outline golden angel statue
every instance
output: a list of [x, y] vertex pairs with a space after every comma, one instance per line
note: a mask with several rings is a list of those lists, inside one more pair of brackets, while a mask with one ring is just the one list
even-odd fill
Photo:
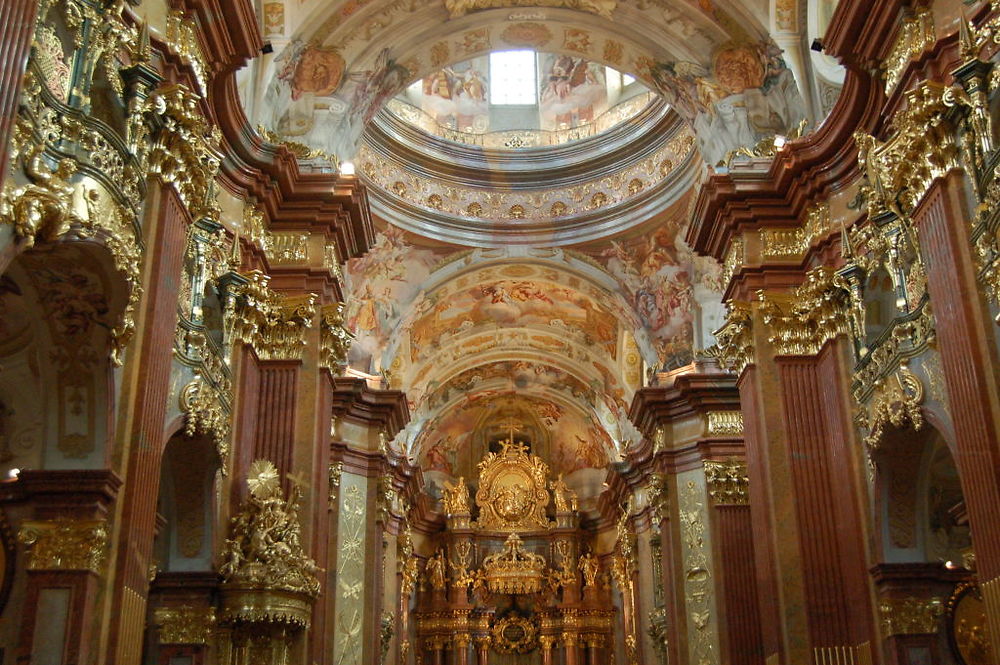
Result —
[[437, 553], [429, 558], [425, 566], [425, 577], [430, 584], [431, 588], [435, 590], [443, 590], [446, 586], [446, 562], [443, 549], [439, 549]]
[[560, 473], [556, 480], [550, 482], [557, 513], [563, 513], [571, 511], [577, 511], [579, 507], [577, 494], [564, 482], [562, 473]]
[[451, 515], [462, 514], [466, 515], [470, 513], [469, 502], [469, 491], [468, 487], [465, 483], [464, 477], [459, 477], [457, 481], [454, 485], [444, 480], [444, 488], [442, 492], [442, 501], [445, 514]]
[[587, 552], [579, 558], [578, 567], [583, 574], [585, 587], [592, 587], [596, 585], [596, 581], [599, 570], [599, 563], [596, 557], [591, 552]]

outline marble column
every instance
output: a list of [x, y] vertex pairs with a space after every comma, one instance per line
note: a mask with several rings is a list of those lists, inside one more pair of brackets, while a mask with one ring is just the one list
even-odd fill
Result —
[[112, 603], [108, 650], [103, 659], [104, 663], [122, 665], [140, 662], [145, 628], [145, 612], [159, 488], [161, 458], [167, 437], [164, 429], [168, 403], [174, 334], [177, 326], [179, 282], [190, 216], [174, 189], [153, 182], [146, 202], [145, 239], [146, 247], [157, 247], [143, 266], [143, 305], [137, 314], [135, 338], [127, 354], [121, 385], [122, 404], [119, 415], [120, 426], [116, 446], [125, 460], [125, 485], [114, 541], [115, 577], [106, 590]]
[[1000, 503], [1000, 387], [996, 371], [998, 360], [993, 338], [997, 333], [976, 280], [976, 269], [967, 233], [972, 215], [968, 208], [963, 174], [955, 172], [935, 182], [913, 215], [925, 263], [929, 294], [934, 307], [937, 340], [953, 419], [955, 442], [952, 450], [959, 473], [973, 540], [978, 575], [987, 609], [994, 652], [1000, 654], [1000, 522], [997, 518], [997, 507]]
[[766, 656], [787, 664], [841, 657], [865, 658], [874, 640], [874, 611], [868, 591], [867, 557], [861, 513], [861, 475], [855, 460], [860, 448], [855, 442], [848, 407], [842, 340], [827, 342], [817, 355], [780, 356], [768, 341], [769, 329], [757, 318], [753, 324], [755, 365], [741, 380], [740, 389], [747, 432], [746, 439], [751, 511], [756, 533], [769, 535], [757, 541], [759, 598]]
[[37, 0], [5, 0], [0, 7], [0, 183], [5, 182], [9, 165], [9, 152], [8, 147], [21, 94], [21, 84], [34, 33], [34, 25], [38, 4]]
[[[490, 648], [490, 638], [485, 636], [476, 638], [477, 656], [477, 665], [488, 665]], [[540, 637], [543, 661], [543, 665], [551, 665], [551, 647], [552, 645], [551, 638]], [[547, 648], [545, 639], [549, 639]]]
[[556, 641], [556, 637], [549, 635], [542, 635], [539, 639], [543, 665], [553, 665], [553, 646]]

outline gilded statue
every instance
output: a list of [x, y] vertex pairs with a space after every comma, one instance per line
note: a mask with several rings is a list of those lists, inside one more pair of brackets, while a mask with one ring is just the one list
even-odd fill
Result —
[[288, 499], [284, 500], [275, 465], [266, 460], [257, 460], [251, 466], [248, 482], [249, 495], [239, 514], [232, 521], [232, 537], [226, 541], [224, 560], [220, 570], [224, 583], [264, 590], [283, 590], [301, 593], [314, 597], [320, 592], [320, 584], [317, 578], [318, 566], [305, 554], [300, 541], [300, 527], [298, 513], [301, 490], [298, 484], [293, 485]]
[[476, 578], [474, 572], [470, 571], [471, 559], [471, 543], [467, 542], [459, 542], [455, 547], [456, 561], [448, 561], [452, 571], [452, 586], [455, 588], [468, 590], [470, 586], [474, 583]]
[[444, 590], [446, 586], [446, 561], [443, 548], [437, 551], [437, 553], [429, 558], [425, 566], [425, 577], [433, 590]]
[[556, 480], [550, 481], [550, 485], [557, 513], [563, 513], [571, 511], [576, 512], [579, 508], [577, 493], [564, 482], [562, 473], [560, 473]]
[[45, 160], [43, 142], [32, 146], [25, 156], [24, 171], [32, 183], [6, 192], [0, 203], [0, 219], [14, 225], [15, 235], [24, 241], [26, 247], [34, 246], [36, 238], [51, 241], [66, 233], [72, 224], [83, 222], [73, 210], [74, 185], [69, 183], [69, 179], [76, 171], [76, 163], [69, 159], [60, 159], [55, 169], [50, 169]]
[[588, 551], [581, 556], [578, 563], [578, 567], [583, 575], [585, 587], [592, 587], [596, 586], [596, 582], [599, 571], [599, 561], [592, 553]]
[[444, 480], [444, 488], [442, 492], [442, 500], [445, 513], [451, 515], [465, 515], [469, 514], [469, 490], [465, 482], [464, 477], [459, 477], [457, 481], [454, 485]]

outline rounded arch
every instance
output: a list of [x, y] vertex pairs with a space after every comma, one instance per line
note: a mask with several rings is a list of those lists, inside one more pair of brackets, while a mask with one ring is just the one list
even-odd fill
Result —
[[113, 352], [115, 337], [131, 299], [128, 283], [116, 267], [113, 255], [100, 241], [63, 238], [55, 241], [41, 243], [16, 256], [0, 278], [0, 361], [5, 369], [0, 375], [0, 426], [3, 432], [0, 464], [7, 468], [63, 469], [103, 467], [110, 454], [115, 400]]

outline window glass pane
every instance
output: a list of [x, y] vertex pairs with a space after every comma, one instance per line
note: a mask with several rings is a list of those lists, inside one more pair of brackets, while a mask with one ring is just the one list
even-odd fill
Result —
[[490, 53], [490, 103], [497, 105], [532, 105], [536, 103], [537, 89], [535, 55], [534, 51], [508, 51]]

